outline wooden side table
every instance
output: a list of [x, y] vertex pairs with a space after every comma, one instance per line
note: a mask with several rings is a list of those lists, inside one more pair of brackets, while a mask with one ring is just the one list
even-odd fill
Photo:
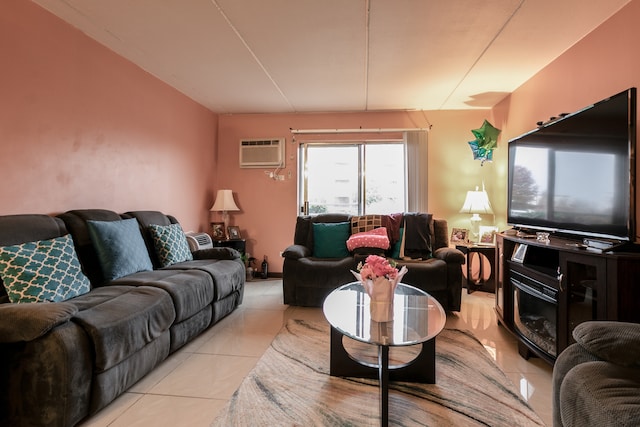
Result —
[[[468, 294], [478, 290], [495, 293], [495, 276], [494, 272], [495, 258], [495, 254], [496, 250], [495, 245], [459, 244], [455, 247], [466, 255], [466, 285]], [[478, 261], [478, 275], [477, 279], [472, 279], [472, 266], [473, 254], [475, 254]], [[490, 274], [488, 278], [484, 279], [485, 257], [488, 261], [490, 270]]]
[[237, 250], [242, 254], [240, 255], [245, 255], [246, 251], [246, 239], [238, 239], [218, 240], [214, 239], [212, 242], [214, 247], [229, 247]]

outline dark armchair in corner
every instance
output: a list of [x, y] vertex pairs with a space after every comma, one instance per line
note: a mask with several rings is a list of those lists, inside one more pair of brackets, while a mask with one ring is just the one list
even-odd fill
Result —
[[[334, 254], [320, 253], [317, 231], [318, 224], [333, 224], [337, 228], [348, 222], [346, 234], [341, 234], [336, 239], [342, 246], [353, 230], [353, 225], [357, 222], [370, 222], [372, 217], [382, 217], [382, 225], [386, 224], [384, 215], [351, 216], [346, 214], [321, 214], [316, 216], [298, 216], [296, 224], [293, 244], [283, 251], [283, 283], [284, 303], [290, 305], [319, 307], [330, 292], [339, 286], [356, 280], [349, 270], [355, 270], [359, 261], [363, 260], [368, 252], [361, 251], [351, 252], [344, 248], [344, 252], [338, 252]], [[395, 218], [395, 223], [402, 226], [405, 240], [415, 240], [416, 235], [427, 242], [427, 249], [420, 254], [420, 259], [397, 259], [393, 252], [393, 247], [379, 254], [395, 259], [399, 266], [406, 265], [409, 271], [403, 278], [403, 282], [424, 290], [438, 300], [446, 311], [459, 311], [461, 302], [462, 276], [461, 266], [465, 261], [463, 253], [448, 246], [448, 228], [446, 220], [433, 219], [431, 214], [415, 213], [404, 213]]]
[[586, 426], [640, 426], [640, 324], [609, 321], [588, 321], [578, 325], [572, 332], [576, 342], [568, 347], [558, 356], [553, 369], [553, 427]]

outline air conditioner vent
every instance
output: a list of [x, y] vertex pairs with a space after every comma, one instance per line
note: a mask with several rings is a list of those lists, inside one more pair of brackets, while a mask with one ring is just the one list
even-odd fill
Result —
[[213, 243], [211, 238], [208, 234], [199, 232], [189, 232], [185, 234], [189, 245], [191, 252], [194, 252], [198, 250], [205, 249], [213, 248]]
[[259, 168], [280, 167], [284, 166], [285, 146], [285, 138], [277, 139], [252, 139], [240, 141], [240, 151], [239, 155], [241, 168]]
[[205, 245], [211, 242], [211, 240], [208, 235], [204, 234], [200, 234], [195, 236], [194, 236], [196, 240], [199, 245]]

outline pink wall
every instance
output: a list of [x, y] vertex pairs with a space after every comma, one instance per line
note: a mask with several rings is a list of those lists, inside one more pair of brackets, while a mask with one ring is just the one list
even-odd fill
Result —
[[[450, 219], [455, 226], [467, 225], [468, 216], [458, 214], [467, 191], [482, 183], [483, 178], [489, 184], [493, 180], [492, 163], [481, 167], [479, 162], [474, 160], [467, 142], [473, 139], [472, 129], [480, 127], [485, 118], [490, 119], [489, 112], [480, 110], [463, 111], [401, 112], [291, 114], [257, 114], [221, 115], [219, 119], [219, 143], [217, 178], [220, 188], [232, 188], [240, 211], [231, 214], [231, 224], [239, 226], [243, 235], [247, 240], [248, 251], [259, 260], [265, 255], [269, 257], [270, 272], [282, 272], [281, 251], [292, 242], [296, 216], [298, 215], [297, 186], [298, 144], [294, 143], [290, 129], [415, 128], [433, 126], [429, 134], [429, 170], [428, 175], [429, 209], [436, 217]], [[238, 142], [244, 138], [273, 138], [286, 137], [286, 166], [277, 173], [285, 176], [285, 181], [274, 181], [265, 176], [265, 169], [239, 169]], [[220, 221], [220, 216], [215, 213], [212, 219]]]
[[120, 212], [139, 209], [160, 210], [177, 216], [186, 229], [205, 229], [208, 223], [207, 208], [211, 205], [215, 174], [215, 145], [217, 129], [217, 116], [29, 1], [19, 0], [3, 0], [0, 4], [0, 56], [3, 60], [0, 75], [0, 169], [4, 175], [0, 190], [0, 214], [31, 213], [57, 213], [72, 209], [103, 208]]
[[[494, 109], [496, 120], [504, 129], [504, 142], [535, 127], [537, 121], [544, 121], [563, 112], [572, 112], [631, 87], [640, 87], [640, 57], [637, 53], [637, 42], [640, 38], [640, 28], [637, 24], [640, 14], [640, 0], [634, 0], [612, 17], [519, 88]], [[497, 204], [501, 210], [498, 214], [504, 218], [506, 206], [506, 167], [501, 167], [496, 176], [496, 185], [501, 187], [502, 200]], [[640, 218], [640, 206], [636, 205], [637, 216], [636, 224]]]

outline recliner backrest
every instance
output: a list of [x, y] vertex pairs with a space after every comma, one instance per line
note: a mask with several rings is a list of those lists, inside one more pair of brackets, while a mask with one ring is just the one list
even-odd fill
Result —
[[137, 220], [148, 251], [155, 269], [161, 267], [161, 264], [157, 256], [153, 239], [149, 230], [149, 225], [158, 225], [165, 226], [178, 223], [178, 221], [173, 217], [158, 211], [130, 211], [120, 215], [124, 218], [134, 218]]
[[[313, 238], [312, 223], [332, 223], [350, 221], [353, 215], [334, 213], [326, 213], [315, 215], [305, 215], [297, 217], [293, 244], [305, 246], [310, 249], [313, 249]], [[448, 234], [447, 221], [442, 219], [431, 219], [430, 228], [432, 250], [436, 250], [443, 247], [447, 247], [449, 243], [449, 238]]]
[[350, 221], [351, 215], [335, 213], [325, 213], [327, 214], [322, 214], [311, 216], [310, 215], [297, 217], [295, 233], [294, 234], [294, 244], [305, 246], [311, 250], [313, 250], [314, 243], [313, 236], [313, 223], [333, 223], [346, 222]]
[[62, 220], [73, 237], [77, 253], [84, 272], [91, 282], [93, 286], [101, 286], [104, 282], [104, 277], [97, 253], [92, 243], [87, 225], [87, 221], [91, 220], [98, 221], [118, 221], [122, 219], [118, 213], [109, 210], [99, 209], [86, 209], [82, 210], [72, 210], [57, 216]]

